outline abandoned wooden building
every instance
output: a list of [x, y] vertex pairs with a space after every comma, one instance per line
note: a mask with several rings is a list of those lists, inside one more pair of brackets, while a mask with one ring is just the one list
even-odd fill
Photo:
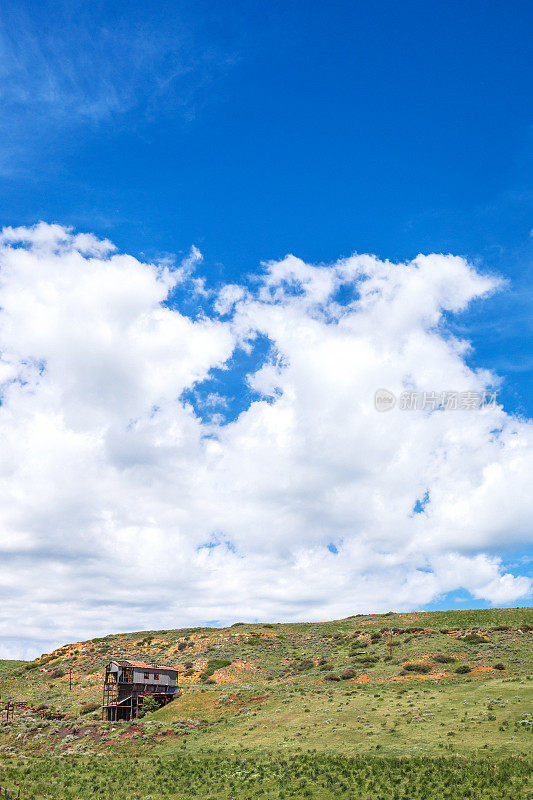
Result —
[[129, 660], [112, 660], [106, 667], [103, 692], [102, 713], [102, 718], [109, 721], [130, 720], [138, 716], [145, 697], [151, 696], [162, 706], [169, 702], [179, 693], [177, 668]]

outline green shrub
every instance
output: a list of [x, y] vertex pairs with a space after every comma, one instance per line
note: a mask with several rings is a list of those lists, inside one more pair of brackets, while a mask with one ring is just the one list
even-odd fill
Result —
[[152, 696], [149, 695], [144, 697], [143, 701], [142, 706], [139, 712], [139, 717], [143, 717], [147, 714], [156, 711], [160, 707], [158, 701]]
[[59, 668], [56, 668], [51, 671], [50, 676], [53, 679], [57, 679], [63, 677], [64, 677], [65, 673], [63, 669]]
[[403, 665], [403, 669], [406, 671], [415, 673], [426, 674], [430, 672], [432, 668], [431, 664], [423, 663], [408, 663]]
[[356, 677], [357, 674], [355, 670], [351, 668], [348, 668], [342, 673], [340, 677], [344, 680], [348, 680]]
[[313, 660], [308, 659], [304, 659], [297, 665], [296, 669], [299, 671], [303, 671], [314, 668], [315, 664]]
[[502, 663], [500, 662], [493, 664], [494, 668], [494, 669], [501, 670], [505, 670], [506, 668], [506, 666]]
[[82, 705], [80, 709], [80, 714], [83, 715], [90, 713], [96, 710], [100, 707], [98, 703], [96, 702], [87, 702]]
[[368, 655], [366, 656], [362, 656], [355, 659], [357, 663], [363, 664], [366, 665], [372, 665], [378, 662], [380, 657], [376, 656]]
[[324, 679], [328, 681], [333, 681], [337, 682], [341, 680], [340, 676], [337, 675], [333, 673], [329, 673], [331, 674], [326, 675]]
[[455, 669], [455, 673], [460, 674], [466, 674], [470, 672], [471, 672], [471, 667], [467, 665], [461, 665]]
[[450, 655], [440, 654], [439, 654], [434, 657], [434, 662], [445, 664], [452, 663], [456, 662], [456, 658]]
[[204, 671], [201, 675], [201, 679], [205, 681], [213, 675], [217, 670], [222, 669], [230, 665], [232, 661], [225, 659], [210, 659]]
[[456, 637], [461, 641], [466, 642], [470, 644], [474, 644], [489, 643], [488, 639], [476, 633], [471, 633], [465, 636], [460, 636]]

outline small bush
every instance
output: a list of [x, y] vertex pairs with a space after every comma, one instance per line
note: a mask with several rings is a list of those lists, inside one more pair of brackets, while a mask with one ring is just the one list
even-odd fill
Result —
[[348, 680], [356, 677], [357, 674], [355, 670], [351, 668], [348, 668], [342, 673], [340, 677], [344, 680]]
[[326, 675], [324, 679], [328, 681], [333, 681], [337, 682], [341, 680], [340, 676], [339, 676], [335, 674], [331, 673], [327, 675]]
[[143, 700], [142, 706], [139, 712], [139, 717], [143, 717], [147, 714], [156, 711], [160, 707], [159, 704], [155, 698], [150, 696], [145, 696]]
[[90, 713], [97, 710], [100, 707], [98, 703], [94, 702], [88, 702], [84, 704], [83, 704], [80, 709], [80, 714], [83, 715]]
[[50, 674], [51, 679], [56, 679], [64, 677], [65, 673], [61, 668], [54, 668]]
[[463, 637], [458, 635], [457, 639], [470, 644], [474, 644], [489, 643], [488, 639], [476, 633], [471, 633]]
[[181, 643], [178, 643], [178, 651], [182, 651], [183, 650], [187, 647], [187, 643], [183, 642], [179, 642]]
[[470, 672], [471, 672], [471, 667], [467, 665], [461, 665], [455, 669], [455, 673], [458, 674], [466, 674]]
[[452, 663], [456, 662], [456, 658], [452, 656], [443, 654], [439, 654], [434, 657], [434, 662], [445, 664]]
[[500, 662], [493, 664], [494, 668], [494, 669], [501, 670], [505, 670], [506, 668], [506, 666], [502, 663]]
[[403, 669], [408, 672], [413, 672], [422, 674], [426, 674], [430, 672], [432, 668], [430, 664], [424, 663], [408, 663], [403, 665]]
[[205, 670], [201, 675], [201, 679], [205, 681], [212, 676], [215, 672], [228, 666], [231, 664], [231, 661], [226, 659], [213, 659], [209, 660]]
[[298, 665], [296, 669], [299, 671], [303, 671], [314, 668], [315, 664], [313, 660], [307, 659], [303, 659]]

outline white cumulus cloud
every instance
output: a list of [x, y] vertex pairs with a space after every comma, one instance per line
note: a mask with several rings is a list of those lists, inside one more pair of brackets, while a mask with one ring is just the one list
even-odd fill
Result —
[[[528, 596], [531, 581], [504, 569], [499, 553], [524, 547], [531, 537], [532, 425], [497, 406], [474, 410], [376, 412], [373, 401], [375, 389], [480, 392], [497, 383], [497, 377], [466, 365], [467, 343], [451, 337], [446, 328], [446, 316], [499, 289], [499, 280], [479, 273], [461, 257], [424, 255], [407, 264], [395, 264], [360, 254], [327, 266], [311, 266], [292, 256], [266, 266], [251, 284], [222, 286], [210, 312], [193, 319], [178, 311], [177, 298], [194, 292], [208, 301], [213, 295], [193, 273], [202, 260], [196, 248], [180, 267], [144, 263], [89, 235], [42, 223], [32, 228], [5, 229], [0, 237], [0, 549], [2, 555], [0, 632], [4, 654], [35, 654], [59, 642], [107, 632], [241, 619], [320, 619], [364, 611], [414, 608], [460, 588], [477, 600], [507, 604]], [[242, 377], [239, 391], [250, 400], [234, 419], [220, 412], [204, 420], [201, 409], [214, 406], [226, 412], [233, 399], [208, 385], [214, 369], [227, 372], [239, 351], [251, 355], [258, 340], [269, 342], [269, 353]], [[204, 401], [190, 400], [202, 385], [208, 386]]]

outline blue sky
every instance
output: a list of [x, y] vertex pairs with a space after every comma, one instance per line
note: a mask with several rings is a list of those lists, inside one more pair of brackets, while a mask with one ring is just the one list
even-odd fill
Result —
[[450, 252], [463, 255], [511, 278], [509, 290], [461, 321], [475, 345], [475, 359], [505, 375], [505, 400], [514, 408], [531, 412], [531, 266], [533, 218], [530, 37], [532, 11], [530, 3], [327, 3], [212, 2], [206, 3], [103, 3], [7, 3], [3, 11], [0, 68], [3, 79], [0, 178], [3, 224], [32, 224], [35, 220], [56, 221], [110, 237], [121, 249], [150, 256], [185, 252], [194, 242], [204, 253], [203, 273], [212, 281], [234, 281], [264, 261], [292, 253], [312, 262], [327, 262], [357, 250], [396, 260], [410, 259], [420, 252]]
[[[288, 252], [310, 264], [329, 264], [358, 252], [397, 262], [409, 261], [422, 252], [462, 255], [483, 274], [503, 276], [507, 283], [486, 297], [481, 289], [463, 311], [442, 306], [442, 336], [471, 340], [473, 349], [464, 355], [465, 365], [495, 371], [502, 379], [500, 394], [506, 413], [523, 418], [533, 416], [532, 280], [533, 245], [531, 3], [433, 2], [218, 2], [8, 2], [0, 14], [0, 225], [29, 227], [42, 220], [106, 238], [141, 261], [181, 262], [194, 244], [203, 255], [197, 268], [209, 293], [171, 294], [165, 304], [190, 315], [213, 314], [216, 291], [227, 285], [255, 286], [263, 262], [280, 261]], [[201, 382], [193, 379], [181, 395], [205, 424], [213, 408], [233, 420], [264, 392], [245, 376], [271, 360], [271, 332], [258, 328], [249, 349], [237, 347], [227, 360], [215, 360]], [[526, 574], [529, 561], [517, 563], [514, 544], [507, 559], [515, 575]], [[337, 541], [330, 531], [323, 540], [337, 552]]]

